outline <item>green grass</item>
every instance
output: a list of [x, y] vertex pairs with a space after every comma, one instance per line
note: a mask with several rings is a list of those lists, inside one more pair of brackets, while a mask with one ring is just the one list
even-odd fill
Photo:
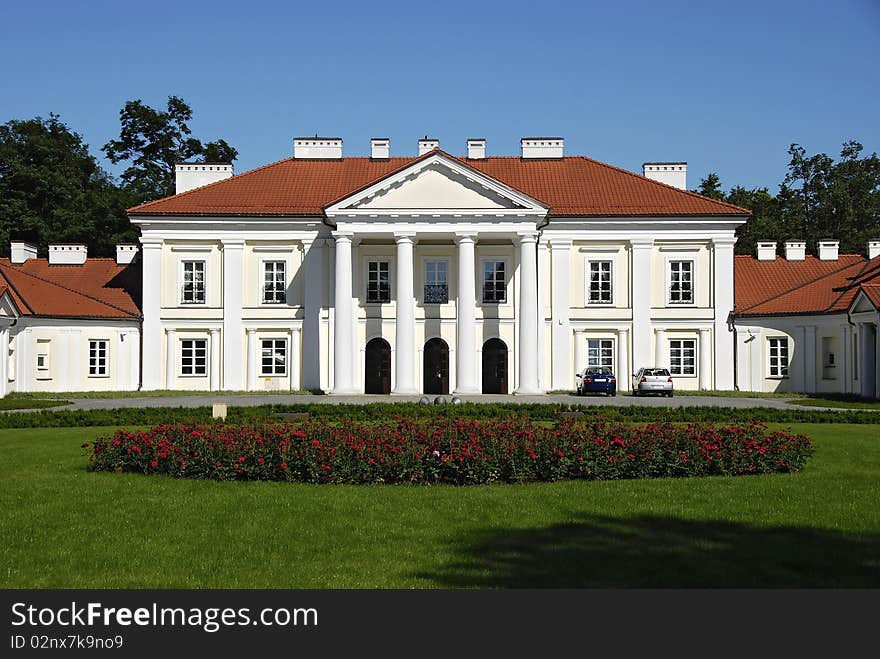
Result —
[[825, 398], [821, 397], [800, 399], [789, 401], [793, 404], [812, 407], [822, 407], [848, 409], [861, 409], [876, 410], [880, 411], [880, 400], [867, 400], [856, 397], [829, 397]]
[[244, 395], [253, 396], [287, 394], [292, 395], [308, 395], [315, 393], [307, 390], [289, 391], [285, 390], [279, 391], [224, 391], [220, 392], [203, 390], [150, 390], [146, 391], [103, 391], [51, 392], [12, 392], [7, 395], [6, 400], [60, 399], [116, 399], [162, 397], [176, 397], [214, 395]]
[[[732, 390], [697, 390], [675, 389], [675, 396], [723, 397], [728, 398], [760, 398], [787, 399], [795, 398], [803, 394], [794, 393], [738, 391]], [[568, 394], [575, 395], [574, 390], [565, 390], [550, 390], [547, 394], [556, 394], [563, 395]], [[628, 388], [619, 388], [617, 392], [617, 396], [632, 396], [632, 390]]]
[[21, 399], [9, 397], [0, 398], [0, 411], [34, 409], [40, 409], [60, 406], [69, 404], [71, 401], [56, 399], [47, 400], [40, 398], [33, 398]]
[[804, 472], [796, 474], [730, 478], [678, 479], [464, 487], [318, 486], [276, 483], [228, 483], [88, 472], [80, 445], [103, 431], [97, 428], [0, 430], [3, 476], [0, 492], [0, 588], [389, 588], [480, 587], [716, 587], [790, 586], [833, 587], [880, 587], [880, 512], [876, 495], [880, 474], [880, 447], [875, 426], [816, 424], [790, 426], [813, 437], [817, 452]]

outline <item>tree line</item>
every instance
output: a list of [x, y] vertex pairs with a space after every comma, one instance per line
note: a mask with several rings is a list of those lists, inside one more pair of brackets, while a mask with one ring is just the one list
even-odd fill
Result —
[[[164, 109], [155, 109], [138, 100], [128, 101], [121, 110], [119, 138], [108, 141], [101, 150], [111, 163], [126, 165], [118, 179], [106, 172], [81, 138], [55, 114], [23, 120], [11, 120], [0, 126], [0, 255], [8, 256], [10, 240], [20, 239], [35, 243], [44, 254], [48, 242], [85, 242], [92, 256], [113, 256], [117, 242], [137, 242], [138, 232], [128, 221], [125, 208], [173, 194], [176, 162], [233, 162], [239, 153], [222, 138], [207, 143], [193, 136], [188, 124], [194, 112], [182, 98], [170, 96]], [[842, 252], [862, 252], [867, 239], [880, 237], [880, 161], [876, 153], [863, 156], [863, 145], [853, 140], [844, 143], [837, 160], [823, 153], [811, 155], [800, 144], [792, 144], [788, 152], [790, 159], [784, 178], [775, 194], [766, 187], [748, 189], [738, 185], [724, 191], [717, 173], [708, 174], [694, 192], [750, 209], [752, 217], [738, 229], [737, 254], [754, 254], [757, 240], [805, 239], [812, 251], [821, 238], [840, 238]]]

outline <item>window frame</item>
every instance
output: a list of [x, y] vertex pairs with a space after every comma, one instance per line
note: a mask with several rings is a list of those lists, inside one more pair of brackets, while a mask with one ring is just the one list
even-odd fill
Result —
[[[203, 378], [208, 377], [210, 370], [210, 348], [208, 339], [201, 337], [192, 337], [194, 338], [181, 337], [179, 340], [178, 376], [184, 378]], [[187, 342], [192, 342], [192, 365], [193, 373], [184, 373], [184, 344]], [[195, 343], [200, 342], [204, 343], [204, 373], [196, 372], [197, 365], [196, 362], [197, 355]]]
[[[193, 306], [207, 305], [208, 295], [207, 285], [208, 279], [208, 261], [204, 258], [181, 258], [179, 261], [178, 286], [179, 291], [178, 298], [179, 305], [188, 307]], [[186, 265], [190, 263], [196, 264], [202, 263], [202, 300], [187, 301], [184, 299], [186, 282]]]
[[[769, 336], [767, 339], [767, 351], [766, 355], [767, 373], [767, 378], [781, 380], [790, 378], [790, 339], [786, 336]], [[774, 342], [783, 341], [785, 346], [785, 365], [777, 364], [777, 374], [773, 373], [773, 365], [772, 360], [773, 358]], [[781, 354], [777, 354], [777, 360], [781, 359]]]
[[[586, 259], [585, 278], [586, 306], [598, 306], [605, 307], [614, 306], [614, 259], [601, 259], [590, 258]], [[592, 300], [592, 268], [593, 264], [600, 265], [599, 293], [601, 298], [601, 265], [607, 263], [609, 267], [608, 272], [608, 285], [609, 301]]]
[[[273, 377], [278, 378], [286, 378], [289, 373], [289, 369], [290, 355], [289, 350], [290, 342], [288, 337], [270, 337], [260, 337], [260, 377], [267, 378]], [[272, 363], [272, 372], [266, 372], [264, 360], [265, 358], [266, 343], [271, 343], [270, 353], [270, 357], [276, 356], [277, 343], [283, 343], [284, 358], [283, 365], [284, 370], [280, 373], [276, 371], [274, 359]]]
[[[447, 257], [433, 256], [427, 256], [423, 258], [423, 279], [422, 302], [426, 305], [430, 304], [433, 305], [445, 304], [449, 303], [450, 298], [449, 294], [450, 288], [450, 259]], [[426, 293], [429, 284], [428, 279], [428, 264], [439, 264], [441, 263], [445, 264], [445, 278], [446, 298], [443, 302], [428, 301]]]
[[[587, 343], [586, 354], [587, 363], [585, 368], [596, 367], [607, 367], [611, 369], [612, 373], [616, 373], [616, 339], [599, 337], [591, 338], [589, 337], [585, 339]], [[598, 342], [598, 346], [596, 346], [598, 363], [591, 363], [591, 342]], [[603, 363], [603, 343], [610, 343], [609, 353], [610, 363]], [[578, 368], [584, 368], [579, 366]]]
[[[393, 300], [394, 295], [393, 291], [392, 272], [392, 258], [385, 256], [374, 255], [369, 255], [365, 257], [364, 271], [365, 275], [364, 287], [364, 303], [376, 305], [383, 304], [390, 304]], [[370, 299], [370, 266], [374, 263], [387, 265], [388, 275], [387, 287], [388, 295], [388, 300], [378, 299]], [[381, 267], [377, 269], [377, 274], [381, 274]]]
[[[288, 304], [289, 268], [288, 259], [267, 257], [259, 259], [259, 298], [261, 306], [274, 307], [283, 306]], [[281, 294], [283, 299], [279, 301], [267, 301], [266, 296], [267, 291], [266, 266], [269, 264], [281, 264], [283, 268], [283, 277]], [[273, 283], [277, 283], [276, 279]]]
[[[694, 338], [668, 338], [669, 370], [671, 376], [681, 378], [694, 378], [698, 377], [699, 371], [699, 364], [698, 341]], [[693, 362], [692, 368], [694, 372], [688, 373], [684, 372], [686, 354], [684, 343], [688, 342], [692, 344]], [[680, 351], [679, 360], [679, 368], [680, 372], [676, 372], [674, 364], [674, 343], [681, 344], [678, 350]]]
[[[110, 341], [107, 339], [88, 339], [88, 361], [87, 365], [89, 378], [105, 378], [110, 377], [109, 364]], [[103, 372], [92, 372], [93, 367], [92, 362], [93, 357], [92, 352], [94, 349], [93, 344], [104, 344]], [[100, 365], [100, 356], [96, 355], [94, 359], [96, 360], [95, 367], [97, 370]]]
[[[666, 290], [666, 302], [668, 307], [678, 308], [685, 307], [695, 307], [697, 303], [696, 278], [696, 259], [680, 258], [670, 258], [666, 260], [666, 278], [665, 282]], [[685, 302], [672, 300], [672, 293], [673, 279], [672, 281], [673, 265], [676, 263], [686, 263], [690, 264], [690, 301]]]
[[[486, 255], [480, 258], [480, 273], [478, 281], [480, 286], [479, 299], [481, 305], [499, 305], [508, 304], [509, 297], [508, 294], [508, 287], [509, 259], [506, 257]], [[485, 277], [486, 269], [485, 267], [487, 263], [503, 263], [503, 285], [504, 298], [500, 300], [486, 300], [485, 295], [485, 285], [486, 281]], [[494, 283], [496, 292], [497, 292], [497, 278]], [[497, 276], [497, 269], [494, 274]]]

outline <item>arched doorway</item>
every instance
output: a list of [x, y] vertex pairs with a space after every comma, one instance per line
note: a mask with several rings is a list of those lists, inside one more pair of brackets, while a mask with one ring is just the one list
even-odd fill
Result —
[[482, 351], [482, 394], [508, 394], [507, 377], [507, 346], [503, 341], [497, 338], [491, 338], [484, 343]]
[[423, 393], [428, 394], [449, 394], [449, 351], [447, 343], [439, 338], [433, 338], [425, 343], [423, 353]]
[[374, 338], [367, 343], [365, 351], [365, 394], [390, 394], [391, 388], [391, 349], [389, 343], [381, 338]]

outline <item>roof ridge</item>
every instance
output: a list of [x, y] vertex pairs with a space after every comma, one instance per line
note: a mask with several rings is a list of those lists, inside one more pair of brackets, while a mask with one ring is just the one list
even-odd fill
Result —
[[[119, 311], [133, 318], [138, 318], [138, 315], [133, 314], [129, 311], [82, 291], [71, 288], [60, 283], [23, 270], [13, 265], [4, 266], [0, 266], [0, 270], [4, 267], [10, 267], [17, 272], [32, 278], [49, 284], [89, 299], [102, 305]], [[19, 297], [27, 304], [24, 297], [19, 294]], [[28, 306], [35, 315], [38, 315], [33, 310], [28, 303]], [[8, 280], [4, 272], [4, 278]]]

